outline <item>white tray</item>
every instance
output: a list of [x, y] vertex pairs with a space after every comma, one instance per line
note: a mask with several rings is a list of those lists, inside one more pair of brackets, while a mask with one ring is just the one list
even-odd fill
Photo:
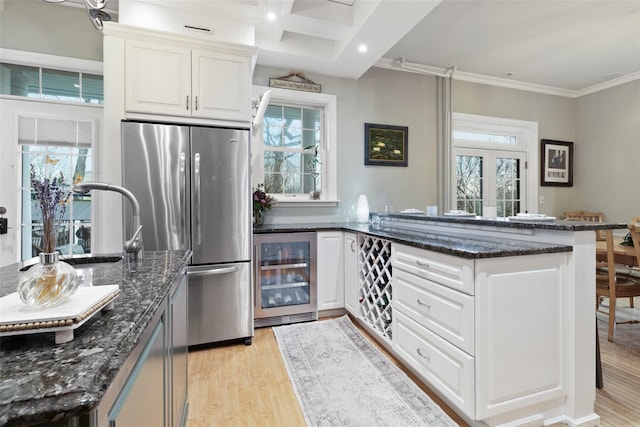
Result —
[[0, 298], [0, 336], [15, 335], [48, 332], [55, 332], [55, 343], [60, 344], [73, 340], [73, 330], [79, 327], [100, 310], [113, 308], [113, 302], [120, 292], [118, 285], [108, 285], [107, 286], [85, 287], [80, 287], [69, 301], [59, 306], [42, 309], [35, 309], [28, 306], [21, 301], [19, 295], [15, 292]]
[[530, 222], [551, 221], [555, 221], [556, 217], [554, 217], [543, 215], [529, 214], [531, 215], [524, 215], [510, 216], [507, 218], [511, 221], [521, 221]]
[[471, 213], [464, 211], [451, 211], [443, 213], [446, 216], [465, 217], [476, 217], [476, 215], [475, 213]]

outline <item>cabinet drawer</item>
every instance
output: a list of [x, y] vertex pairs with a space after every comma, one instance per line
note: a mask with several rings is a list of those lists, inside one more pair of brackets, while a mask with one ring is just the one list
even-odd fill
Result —
[[474, 355], [474, 297], [443, 286], [401, 270], [395, 268], [393, 279], [393, 308], [402, 312], [456, 346], [469, 354]]
[[461, 291], [470, 295], [474, 295], [474, 261], [472, 260], [433, 252], [421, 249], [403, 245], [392, 245], [392, 263], [394, 270], [400, 269], [414, 274], [418, 276], [449, 287]]
[[469, 417], [475, 420], [474, 385], [474, 358], [444, 340], [396, 310], [394, 314], [393, 348], [398, 357], [414, 369], [414, 371], [432, 386], [449, 399]]

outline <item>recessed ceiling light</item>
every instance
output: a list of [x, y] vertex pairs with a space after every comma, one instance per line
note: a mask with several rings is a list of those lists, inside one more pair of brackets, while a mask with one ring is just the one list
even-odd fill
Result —
[[358, 51], [362, 53], [366, 52], [368, 49], [366, 45], [364, 44], [360, 44], [358, 47]]
[[276, 14], [272, 12], [268, 12], [270, 13], [267, 13], [267, 19], [270, 21], [275, 21], [276, 19]]

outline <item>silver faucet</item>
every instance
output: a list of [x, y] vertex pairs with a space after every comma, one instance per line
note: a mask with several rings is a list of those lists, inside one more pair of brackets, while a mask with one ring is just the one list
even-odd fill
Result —
[[72, 188], [73, 192], [82, 194], [86, 194], [94, 189], [98, 190], [113, 191], [120, 193], [126, 197], [131, 203], [133, 211], [132, 220], [133, 218], [132, 230], [135, 230], [132, 236], [124, 244], [124, 251], [128, 254], [133, 254], [133, 261], [141, 261], [143, 257], [143, 244], [141, 231], [143, 226], [140, 223], [139, 204], [136, 198], [130, 191], [123, 187], [107, 183], [97, 182], [82, 182], [75, 184]]

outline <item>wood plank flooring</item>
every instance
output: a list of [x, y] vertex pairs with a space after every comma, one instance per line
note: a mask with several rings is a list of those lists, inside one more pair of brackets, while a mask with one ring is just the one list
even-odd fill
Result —
[[[306, 424], [280, 354], [271, 328], [256, 329], [252, 345], [247, 347], [242, 343], [197, 350], [189, 354], [189, 415], [187, 427], [239, 426], [254, 427], [300, 427]], [[597, 391], [595, 406], [603, 427], [625, 427], [640, 426], [640, 334], [640, 325], [617, 325], [615, 343], [609, 343], [606, 338], [606, 322], [599, 319], [601, 355], [603, 367], [604, 388]], [[462, 427], [467, 425], [408, 371], [403, 369], [424, 390]], [[387, 351], [370, 338], [375, 345], [389, 355]], [[640, 299], [636, 299], [636, 307], [640, 307]], [[390, 356], [398, 366], [402, 367], [397, 360]]]

